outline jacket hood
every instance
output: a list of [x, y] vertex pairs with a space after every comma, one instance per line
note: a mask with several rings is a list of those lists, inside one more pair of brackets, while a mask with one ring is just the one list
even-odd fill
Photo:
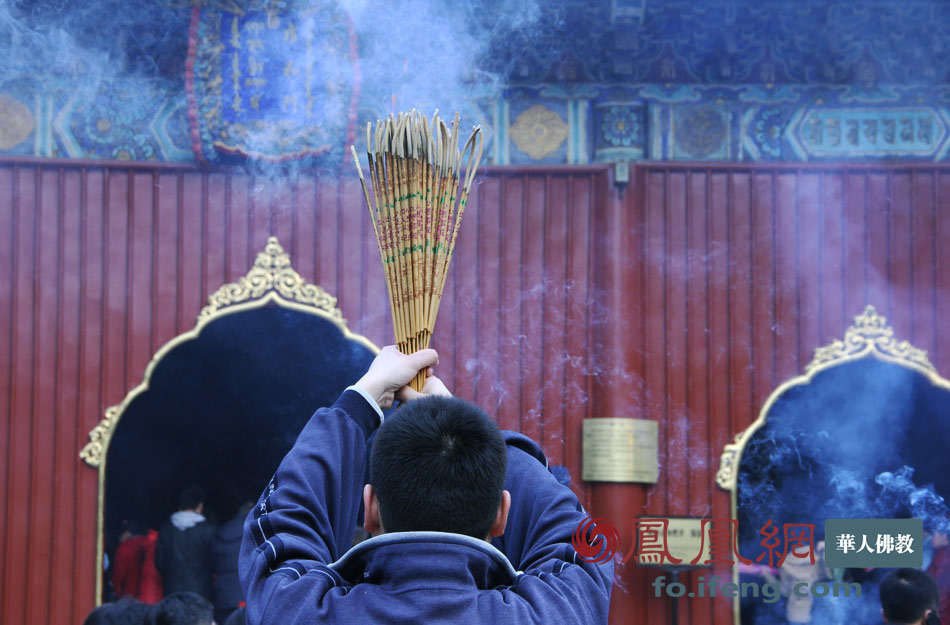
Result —
[[192, 527], [206, 520], [204, 516], [192, 511], [183, 510], [172, 514], [170, 520], [173, 525], [178, 529], [183, 531]]
[[364, 541], [353, 547], [329, 568], [351, 584], [365, 582], [400, 585], [407, 579], [425, 586], [429, 580], [443, 580], [457, 577], [456, 583], [472, 583], [480, 588], [491, 588], [514, 585], [521, 573], [516, 571], [504, 554], [489, 543], [470, 537], [453, 533], [419, 531], [386, 533]]

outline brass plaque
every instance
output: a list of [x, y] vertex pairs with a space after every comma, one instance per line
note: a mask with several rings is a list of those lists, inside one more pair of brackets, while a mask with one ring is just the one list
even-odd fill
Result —
[[655, 483], [658, 478], [657, 446], [657, 421], [651, 420], [620, 418], [592, 418], [583, 420], [582, 477], [583, 481], [634, 482]]

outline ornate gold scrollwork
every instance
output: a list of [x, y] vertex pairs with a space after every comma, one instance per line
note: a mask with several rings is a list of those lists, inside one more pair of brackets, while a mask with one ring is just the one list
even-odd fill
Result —
[[106, 409], [104, 418], [93, 429], [89, 434], [90, 442], [86, 444], [80, 453], [80, 457], [89, 465], [95, 467], [99, 467], [100, 465], [117, 416], [119, 412], [119, 406], [113, 406]]
[[731, 489], [735, 483], [737, 475], [737, 460], [742, 447], [740, 443], [743, 436], [742, 432], [737, 434], [733, 443], [725, 445], [720, 460], [720, 466], [715, 478], [717, 483], [722, 489]]
[[208, 303], [199, 314], [198, 320], [199, 324], [213, 316], [221, 309], [250, 300], [261, 299], [270, 292], [275, 293], [287, 301], [313, 307], [341, 323], [346, 324], [340, 311], [336, 306], [337, 300], [320, 287], [306, 282], [291, 266], [289, 255], [282, 248], [275, 237], [269, 237], [264, 250], [258, 254], [253, 267], [245, 277], [241, 278], [238, 282], [224, 285], [208, 298]]
[[898, 342], [893, 335], [893, 330], [887, 325], [885, 317], [877, 313], [874, 306], [868, 305], [862, 313], [855, 317], [855, 324], [847, 329], [844, 340], [835, 340], [830, 345], [816, 349], [815, 356], [805, 369], [808, 373], [816, 368], [828, 366], [840, 360], [849, 360], [861, 357], [874, 350], [885, 356], [901, 361], [914, 364], [936, 373], [934, 366], [929, 362], [926, 351], [914, 347], [907, 341]]

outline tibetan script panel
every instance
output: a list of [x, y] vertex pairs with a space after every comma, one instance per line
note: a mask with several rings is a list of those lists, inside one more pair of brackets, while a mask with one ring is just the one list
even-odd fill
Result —
[[807, 110], [793, 127], [794, 140], [807, 157], [914, 156], [936, 156], [947, 148], [948, 126], [945, 117], [932, 108], [907, 108], [900, 109], [872, 108], [819, 108]]
[[194, 9], [187, 75], [194, 147], [198, 159], [213, 162], [228, 154], [267, 160], [281, 160], [332, 156], [336, 159], [353, 136], [359, 73], [355, 34], [348, 16], [333, 2], [283, 11], [225, 9], [207, 5]]

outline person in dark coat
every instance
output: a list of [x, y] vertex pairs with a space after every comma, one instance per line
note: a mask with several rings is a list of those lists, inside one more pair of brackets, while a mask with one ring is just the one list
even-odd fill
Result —
[[[551, 474], [540, 448], [523, 434], [500, 432], [489, 416], [472, 404], [447, 396], [448, 390], [432, 375], [419, 394], [406, 386], [419, 372], [436, 364], [437, 354], [431, 349], [404, 356], [393, 345], [382, 350], [361, 380], [345, 390], [332, 407], [319, 409], [305, 426], [246, 521], [240, 563], [241, 576], [247, 600], [247, 621], [255, 625], [372, 624], [481, 625], [487, 624], [606, 625], [614, 562], [586, 562], [572, 546], [572, 534], [588, 518], [574, 493]], [[352, 547], [354, 527], [361, 501], [364, 507], [363, 526], [375, 536]], [[394, 396], [408, 403], [384, 419], [381, 409], [391, 406]], [[365, 480], [368, 439], [374, 433], [369, 481]]]
[[221, 624], [225, 622], [233, 611], [245, 603], [239, 579], [238, 562], [245, 518], [255, 503], [246, 501], [239, 509], [232, 519], [220, 526], [215, 536], [214, 547], [214, 617], [216, 623]]
[[180, 592], [194, 592], [204, 597], [209, 601], [213, 601], [212, 579], [214, 570], [213, 547], [216, 526], [205, 519], [203, 515], [205, 496], [204, 490], [194, 484], [183, 489], [179, 502], [180, 509], [171, 516], [160, 528], [155, 553], [155, 564], [162, 577], [164, 595]]

